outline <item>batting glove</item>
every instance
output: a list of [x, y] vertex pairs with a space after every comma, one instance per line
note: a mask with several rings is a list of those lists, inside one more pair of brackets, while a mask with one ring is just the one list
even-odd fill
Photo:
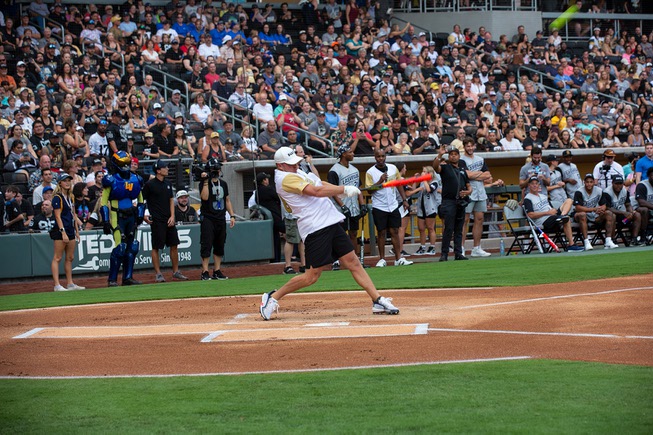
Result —
[[351, 217], [351, 212], [349, 208], [345, 205], [344, 205], [340, 207], [341, 211], [347, 218]]
[[358, 196], [361, 192], [357, 187], [353, 186], [347, 186], [344, 186], [344, 195], [348, 197], [351, 197]]

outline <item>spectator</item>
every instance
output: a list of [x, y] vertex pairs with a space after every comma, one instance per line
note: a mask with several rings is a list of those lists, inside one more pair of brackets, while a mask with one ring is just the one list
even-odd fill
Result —
[[54, 215], [51, 200], [44, 200], [40, 205], [41, 210], [30, 223], [29, 228], [29, 232], [39, 232], [50, 233], [54, 229], [57, 224]]
[[15, 185], [8, 185], [5, 191], [5, 207], [6, 219], [4, 223], [6, 229], [12, 232], [20, 232], [25, 230], [25, 225], [24, 225], [26, 216], [22, 213], [21, 206], [17, 199], [18, 195], [20, 195], [20, 190]]
[[283, 140], [282, 135], [277, 130], [277, 123], [273, 120], [268, 121], [266, 130], [259, 134], [258, 142], [258, 146], [261, 151], [260, 155], [264, 158], [272, 158], [277, 149], [281, 147]]
[[653, 143], [647, 143], [645, 147], [645, 155], [638, 160], [635, 169], [636, 183], [638, 184], [642, 181], [647, 180], [648, 176], [648, 171], [653, 165]]

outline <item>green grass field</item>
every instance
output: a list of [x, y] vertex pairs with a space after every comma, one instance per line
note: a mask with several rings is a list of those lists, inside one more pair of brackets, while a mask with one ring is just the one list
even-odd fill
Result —
[[[0, 380], [0, 433], [260, 433], [369, 433], [498, 432], [521, 433], [653, 433], [653, 368], [645, 367], [558, 361], [523, 360], [286, 374], [122, 379]], [[419, 264], [406, 268], [369, 269], [379, 288], [410, 288], [523, 285], [628, 276], [653, 272], [653, 249], [583, 255], [520, 256], [479, 261]], [[109, 302], [261, 293], [285, 283], [287, 276], [270, 276], [207, 283], [196, 281], [182, 283], [64, 293], [47, 293], [0, 297], [0, 310]], [[348, 272], [327, 272], [309, 291], [343, 290], [356, 288]]]

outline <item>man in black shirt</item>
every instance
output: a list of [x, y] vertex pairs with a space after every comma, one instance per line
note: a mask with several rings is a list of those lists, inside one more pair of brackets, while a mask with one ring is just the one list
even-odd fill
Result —
[[[229, 279], [220, 270], [226, 238], [226, 212], [230, 213], [230, 229], [235, 225], [235, 217], [229, 196], [228, 184], [220, 178], [220, 171], [221, 165], [217, 159], [213, 158], [207, 162], [206, 171], [201, 173], [199, 189], [201, 200], [201, 212], [202, 216], [201, 229], [200, 251], [202, 262], [201, 280], [207, 280], [211, 279], [224, 280]], [[208, 268], [211, 250], [213, 251], [214, 268], [212, 276], [209, 276]]]
[[189, 193], [185, 190], [179, 190], [176, 194], [177, 204], [175, 207], [175, 220], [178, 224], [193, 223], [197, 223], [198, 221], [197, 211], [189, 205]]
[[50, 200], [44, 200], [41, 205], [41, 213], [37, 214], [34, 219], [30, 223], [29, 228], [29, 232], [40, 232], [49, 233], [52, 228], [56, 225], [56, 221], [54, 217], [52, 204]]
[[171, 140], [171, 125], [166, 122], [161, 128], [161, 130], [155, 135], [154, 140], [154, 144], [158, 149], [159, 155], [163, 158], [169, 158], [179, 153], [178, 148], [175, 141]]
[[121, 113], [117, 110], [113, 110], [111, 117], [111, 124], [107, 127], [106, 134], [107, 142], [109, 146], [112, 153], [122, 150], [128, 152], [127, 137], [121, 127], [122, 117]]
[[172, 186], [164, 180], [168, 174], [168, 162], [158, 159], [154, 166], [156, 176], [146, 183], [142, 193], [148, 208], [150, 216], [145, 219], [151, 226], [152, 260], [156, 275], [155, 282], [166, 282], [160, 268], [160, 258], [159, 251], [169, 245], [173, 271], [173, 279], [188, 280], [178, 269], [178, 249], [179, 239], [176, 227]]
[[440, 261], [447, 261], [452, 235], [454, 240], [454, 246], [455, 260], [468, 260], [462, 253], [462, 234], [464, 223], [466, 206], [469, 202], [469, 196], [473, 191], [467, 175], [467, 166], [464, 161], [460, 161], [460, 151], [454, 147], [448, 148], [449, 158], [445, 163], [443, 157], [445, 150], [443, 146], [438, 150], [438, 155], [433, 162], [433, 169], [442, 176], [442, 202], [438, 212], [444, 224]]
[[412, 154], [422, 154], [436, 153], [438, 149], [438, 146], [434, 139], [429, 137], [429, 128], [424, 126], [420, 130], [419, 137], [412, 142]]
[[524, 140], [522, 145], [524, 150], [530, 151], [532, 149], [536, 147], [541, 149], [545, 149], [544, 143], [538, 136], [538, 128], [535, 126], [531, 126], [529, 129], [529, 133], [528, 137]]

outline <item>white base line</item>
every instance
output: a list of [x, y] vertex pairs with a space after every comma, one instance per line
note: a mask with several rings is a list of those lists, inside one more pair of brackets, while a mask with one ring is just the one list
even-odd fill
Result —
[[504, 357], [480, 359], [455, 360], [443, 361], [435, 361], [374, 365], [357, 366], [326, 368], [287, 370], [256, 371], [246, 372], [227, 372], [205, 373], [189, 374], [141, 375], [120, 375], [98, 376], [0, 376], [0, 380], [11, 379], [53, 380], [58, 379], [98, 379], [131, 378], [162, 378], [185, 377], [227, 376], [262, 374], [285, 374], [302, 373], [323, 372], [385, 368], [393, 368], [419, 366], [470, 363], [507, 361], [524, 360], [531, 359], [531, 356], [516, 356], [512, 357]]
[[216, 331], [208, 335], [201, 339], [201, 342], [204, 343], [211, 343], [213, 340], [214, 339], [228, 331]]
[[239, 322], [240, 320], [245, 318], [249, 316], [249, 314], [238, 314], [230, 321], [225, 323], [230, 324], [235, 324]]
[[467, 306], [456, 308], [460, 310], [496, 306], [515, 304], [526, 303], [540, 301], [559, 299], [587, 296], [592, 296], [601, 295], [631, 291], [646, 290], [651, 290], [653, 287], [636, 287], [634, 288], [621, 289], [598, 292], [577, 294], [563, 295], [547, 297], [527, 299], [495, 303]]
[[579, 333], [544, 332], [521, 331], [499, 330], [484, 330], [464, 329], [442, 328], [428, 328], [428, 331], [439, 332], [475, 333], [498, 334], [529, 335], [556, 336], [581, 337], [606, 338], [616, 338], [639, 339], [653, 339], [653, 336], [625, 336], [610, 334]]
[[31, 330], [17, 336], [13, 337], [15, 339], [20, 339], [27, 338], [45, 329], [46, 328], [35, 328]]

